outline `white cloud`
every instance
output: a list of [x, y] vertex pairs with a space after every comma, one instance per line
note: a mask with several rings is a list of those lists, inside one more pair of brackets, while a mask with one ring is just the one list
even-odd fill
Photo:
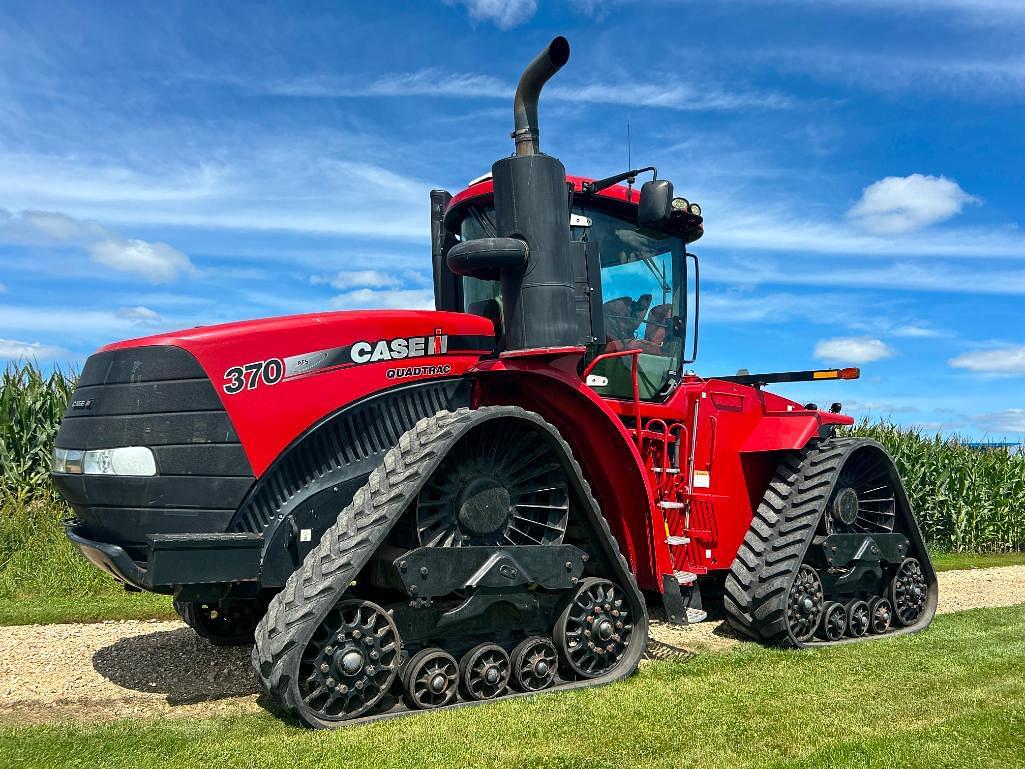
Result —
[[972, 418], [973, 422], [981, 429], [994, 433], [1005, 434], [1025, 434], [1025, 408], [1011, 408], [1003, 411], [978, 415]]
[[327, 284], [337, 289], [346, 291], [356, 288], [396, 288], [402, 285], [398, 277], [376, 270], [360, 270], [358, 271], [343, 271], [331, 276], [312, 276], [310, 280], [311, 284], [316, 285]]
[[915, 324], [907, 324], [905, 325], [899, 325], [888, 329], [888, 333], [892, 336], [898, 337], [915, 338], [936, 338], [944, 335], [945, 333], [925, 325]]
[[152, 282], [162, 283], [175, 281], [179, 274], [193, 271], [194, 267], [185, 254], [162, 242], [149, 242], [137, 239], [109, 238], [87, 246], [89, 252], [93, 261], [120, 271], [136, 274]]
[[154, 325], [159, 324], [162, 320], [160, 314], [153, 310], [144, 306], [136, 306], [121, 309], [117, 312], [118, 317], [127, 319], [138, 325]]
[[[126, 165], [114, 167], [107, 162], [78, 156], [12, 155], [0, 150], [0, 189], [9, 200], [18, 200], [20, 208], [64, 212], [80, 225], [96, 220], [121, 228], [166, 226], [251, 231], [284, 231], [408, 241], [430, 239], [422, 211], [431, 188], [439, 185], [398, 174], [361, 158], [389, 155], [393, 161], [395, 149], [379, 138], [335, 132], [325, 133], [312, 130], [308, 136], [253, 136], [242, 130], [240, 135], [205, 137], [208, 147], [178, 161], [189, 168], [168, 167], [166, 159], [153, 151], [144, 138], [128, 136], [143, 146], [124, 147], [118, 156]], [[206, 168], [215, 168], [200, 193], [190, 197], [180, 187], [190, 178], [202, 179]], [[18, 218], [0, 213], [0, 233], [26, 229]], [[33, 226], [32, 238], [53, 237]], [[87, 235], [95, 242], [106, 237], [103, 231]], [[169, 188], [165, 197], [159, 196], [162, 184]], [[387, 226], [382, 225], [381, 212], [387, 211]], [[211, 158], [229, 158], [215, 166]], [[177, 139], [162, 137], [162, 146]], [[128, 162], [146, 167], [138, 170]]]
[[79, 220], [60, 212], [27, 210], [16, 215], [0, 208], [0, 243], [42, 246], [72, 246], [84, 249], [93, 261], [119, 271], [136, 274], [151, 282], [171, 282], [181, 274], [194, 271], [194, 266], [184, 253], [164, 243], [146, 241], [121, 237], [98, 223]]
[[699, 199], [709, 223], [707, 232], [700, 242], [703, 248], [718, 247], [741, 249], [763, 253], [769, 251], [792, 253], [846, 254], [891, 258], [904, 256], [934, 258], [942, 256], [977, 259], [984, 258], [1021, 260], [1025, 257], [1025, 237], [1016, 225], [990, 227], [985, 229], [949, 225], [941, 231], [926, 230], [912, 233], [869, 233], [851, 223], [809, 215], [808, 211], [820, 207], [815, 204], [800, 206], [772, 200], [743, 201], [743, 194], [739, 191], [729, 195], [702, 194]]
[[[394, 97], [424, 96], [487, 97], [506, 97], [512, 95], [512, 86], [491, 76], [469, 73], [454, 73], [440, 68], [432, 67], [404, 73], [388, 73], [375, 78], [362, 80], [344, 79], [319, 74], [272, 81], [258, 86], [261, 91], [273, 95], [312, 98]], [[250, 81], [231, 81], [233, 85], [242, 88], [253, 87]]]
[[971, 265], [934, 262], [930, 264], [901, 262], [883, 265], [849, 266], [848, 262], [834, 266], [817, 262], [801, 263], [800, 269], [796, 269], [796, 259], [785, 269], [763, 258], [755, 260], [723, 260], [719, 263], [709, 259], [703, 273], [703, 278], [712, 282], [736, 285], [757, 285], [762, 284], [807, 286], [869, 288], [891, 291], [915, 291], [986, 295], [1025, 295], [1025, 269], [1009, 270], [985, 269]]
[[791, 98], [780, 93], [721, 89], [713, 83], [705, 82], [699, 85], [680, 81], [667, 81], [656, 85], [638, 82], [590, 83], [578, 86], [554, 85], [545, 92], [546, 99], [576, 103], [605, 104], [662, 108], [686, 111], [705, 111], [738, 110], [751, 108], [768, 109], [781, 109], [790, 107], [794, 104]]
[[377, 290], [369, 288], [362, 288], [337, 295], [331, 301], [332, 306], [337, 309], [373, 309], [377, 308], [392, 309], [434, 309], [434, 297], [433, 290], [423, 289], [417, 289]]
[[848, 217], [871, 233], [885, 235], [901, 234], [911, 232], [948, 219], [962, 211], [965, 204], [978, 202], [977, 198], [965, 193], [957, 183], [944, 177], [927, 176], [917, 173], [904, 177], [887, 177], [870, 185], [864, 189], [861, 199], [848, 212]]
[[950, 360], [949, 365], [953, 367], [965, 369], [978, 373], [994, 375], [1008, 375], [1025, 374], [1025, 346], [1014, 346], [988, 350], [975, 351], [964, 353]]
[[836, 363], [844, 363], [859, 364], [872, 362], [892, 357], [896, 351], [881, 340], [867, 337], [841, 337], [820, 341], [815, 347], [813, 355], [817, 358]]
[[69, 357], [70, 353], [62, 347], [37, 343], [32, 343], [14, 340], [0, 339], [0, 359], [19, 361], [50, 361]]
[[458, 4], [465, 5], [471, 18], [476, 21], [491, 21], [500, 29], [506, 30], [517, 26], [529, 20], [537, 11], [537, 0], [445, 0], [448, 5]]
[[17, 331], [28, 334], [55, 334], [78, 339], [106, 339], [121, 337], [130, 332], [134, 325], [131, 320], [113, 311], [72, 309], [65, 305], [20, 307], [0, 304], [0, 329]]

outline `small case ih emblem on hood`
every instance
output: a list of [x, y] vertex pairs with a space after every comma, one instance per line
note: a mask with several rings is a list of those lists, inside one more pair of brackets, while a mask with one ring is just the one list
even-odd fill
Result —
[[74, 410], [91, 409], [93, 404], [93, 399], [86, 399], [82, 400], [75, 400], [71, 402], [71, 408]]

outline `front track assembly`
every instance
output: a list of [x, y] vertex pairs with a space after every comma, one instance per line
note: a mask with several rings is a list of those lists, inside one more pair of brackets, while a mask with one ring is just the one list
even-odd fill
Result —
[[731, 626], [738, 632], [757, 641], [791, 647], [830, 645], [916, 631], [928, 625], [937, 609], [937, 580], [893, 460], [881, 445], [868, 439], [831, 438], [811, 443], [805, 450], [785, 455], [766, 492], [727, 577], [724, 603]]
[[441, 413], [421, 421], [400, 440], [273, 601], [257, 629], [253, 658], [262, 688], [274, 703], [312, 727], [328, 728], [425, 709], [448, 708], [551, 690], [606, 683], [633, 673], [646, 647], [648, 620], [644, 600], [570, 450], [554, 428], [536, 414], [505, 406]]

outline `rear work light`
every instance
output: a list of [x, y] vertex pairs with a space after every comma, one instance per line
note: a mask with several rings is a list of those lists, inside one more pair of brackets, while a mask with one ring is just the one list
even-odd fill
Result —
[[812, 379], [816, 380], [831, 379], [838, 379], [851, 380], [860, 378], [860, 369], [853, 367], [852, 368], [820, 370], [812, 372]]
[[86, 451], [55, 448], [53, 454], [52, 471], [59, 473], [145, 477], [157, 475], [154, 455], [148, 447], [120, 447], [116, 448], [91, 450]]

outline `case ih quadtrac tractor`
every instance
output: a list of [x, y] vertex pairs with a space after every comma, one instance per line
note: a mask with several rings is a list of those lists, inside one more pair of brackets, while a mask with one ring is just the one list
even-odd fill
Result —
[[[632, 674], [646, 649], [649, 607], [661, 605], [671, 623], [701, 621], [701, 588], [721, 594], [732, 628], [757, 641], [793, 647], [828, 645], [915, 631], [930, 623], [937, 603], [936, 578], [892, 459], [876, 442], [833, 434], [852, 419], [771, 394], [763, 386], [781, 382], [857, 377], [856, 369], [701, 377], [686, 369], [697, 353], [697, 259], [686, 247], [703, 233], [701, 212], [648, 167], [597, 180], [568, 176], [559, 159], [540, 153], [536, 111], [541, 87], [569, 58], [567, 40], [557, 37], [524, 71], [515, 94], [515, 153], [457, 195], [435, 190], [430, 199], [436, 310], [320, 313], [200, 328], [112, 344], [88, 359], [56, 440], [54, 480], [76, 513], [66, 532], [85, 557], [129, 587], [171, 594], [182, 619], [214, 644], [251, 643], [259, 679], [270, 700], [314, 727], [611, 681]], [[635, 177], [653, 176], [635, 191]]]

